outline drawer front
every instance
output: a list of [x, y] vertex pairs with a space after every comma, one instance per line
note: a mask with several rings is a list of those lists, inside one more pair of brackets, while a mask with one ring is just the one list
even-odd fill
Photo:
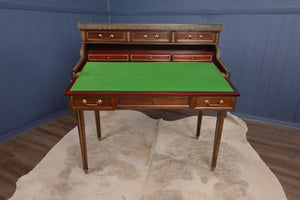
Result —
[[86, 33], [87, 35], [87, 41], [92, 42], [105, 42], [109, 43], [120, 42], [125, 42], [126, 40], [126, 32], [124, 31], [90, 31]]
[[171, 42], [171, 32], [149, 32], [139, 31], [135, 31], [131, 33], [131, 36], [132, 42], [145, 43], [167, 43]]
[[190, 107], [190, 98], [188, 97], [118, 97], [117, 100], [117, 106], [120, 107]]
[[216, 38], [216, 34], [215, 33], [211, 33], [193, 32], [177, 32], [176, 35], [176, 42], [179, 43], [215, 43]]
[[195, 108], [205, 108], [209, 110], [210, 109], [234, 109], [236, 100], [236, 97], [196, 97]]
[[106, 61], [104, 62], [113, 61], [128, 61], [129, 59], [129, 55], [123, 54], [118, 55], [110, 54], [89, 54], [88, 56], [88, 60], [91, 61]]
[[169, 55], [131, 55], [131, 61], [151, 61], [149, 62], [154, 61], [171, 61], [171, 56]]
[[182, 62], [186, 61], [191, 62], [208, 61], [212, 61], [212, 55], [173, 55], [173, 61], [178, 61], [176, 62], [184, 61]]
[[112, 107], [112, 97], [108, 96], [104, 97], [86, 97], [76, 96], [72, 96], [71, 98], [71, 102], [72, 108], [79, 109], [87, 109], [104, 108], [111, 109]]

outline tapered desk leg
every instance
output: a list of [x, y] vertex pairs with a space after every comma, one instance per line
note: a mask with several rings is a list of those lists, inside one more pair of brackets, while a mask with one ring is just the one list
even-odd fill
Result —
[[198, 111], [198, 117], [197, 124], [196, 139], [199, 139], [201, 126], [202, 121], [203, 111]]
[[84, 115], [83, 111], [76, 111], [77, 117], [78, 128], [80, 144], [82, 157], [83, 167], [84, 172], [87, 173], [88, 173], [88, 167], [87, 154], [86, 141], [85, 128], [84, 119]]
[[225, 116], [225, 111], [218, 111], [217, 118], [215, 134], [214, 143], [213, 153], [211, 166], [211, 170], [214, 171], [216, 167], [218, 155], [219, 149], [221, 138], [223, 126], [223, 124]]
[[99, 141], [101, 141], [101, 133], [100, 118], [100, 111], [94, 111], [95, 115], [95, 119], [97, 132], [97, 136]]

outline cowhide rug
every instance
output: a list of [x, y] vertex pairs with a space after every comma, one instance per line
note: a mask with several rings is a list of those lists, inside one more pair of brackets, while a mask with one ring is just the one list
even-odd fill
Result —
[[94, 199], [107, 200], [286, 200], [285, 194], [279, 182], [246, 140], [247, 125], [240, 119], [229, 113], [225, 119], [219, 157], [215, 172], [210, 171], [216, 117], [207, 116], [203, 117], [200, 139], [195, 140], [196, 116], [174, 121], [155, 120], [137, 111], [109, 111], [101, 113], [101, 120], [103, 139], [100, 143], [97, 139], [93, 112], [85, 112], [89, 169], [89, 173], [85, 174], [82, 169], [82, 164], [77, 127], [68, 133], [46, 156], [32, 171], [18, 180], [17, 189], [11, 200], [22, 200], [26, 199], [45, 200], [90, 200]]

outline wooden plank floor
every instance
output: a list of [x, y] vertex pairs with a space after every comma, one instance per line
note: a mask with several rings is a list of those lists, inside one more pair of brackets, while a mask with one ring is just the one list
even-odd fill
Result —
[[[15, 190], [18, 178], [27, 173], [32, 169], [63, 136], [76, 126], [76, 117], [74, 112], [66, 115], [27, 132], [17, 137], [0, 144], [0, 200], [6, 199], [12, 196]], [[288, 200], [300, 200], [300, 194], [300, 131], [293, 129], [257, 122], [245, 120], [248, 126], [247, 138], [250, 143], [273, 172], [277, 177], [285, 190]], [[196, 112], [187, 110], [142, 110], [142, 112], [153, 118], [162, 118], [168, 120], [174, 120], [189, 116], [196, 115]]]

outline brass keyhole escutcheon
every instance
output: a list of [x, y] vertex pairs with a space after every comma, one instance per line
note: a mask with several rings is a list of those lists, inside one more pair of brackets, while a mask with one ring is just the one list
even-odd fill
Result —
[[114, 37], [114, 35], [112, 34], [108, 37], [111, 39], [115, 38]]
[[203, 37], [203, 35], [199, 35], [199, 39], [202, 39]]
[[157, 33], [155, 36], [155, 39], [158, 39], [159, 37], [159, 35]]
[[192, 39], [192, 35], [188, 35], [188, 38], [191, 39]]
[[154, 103], [152, 104], [157, 104], [156, 100], [154, 98], [152, 102]]
[[143, 39], [148, 39], [148, 36], [146, 35], [142, 36], [145, 38]]
[[102, 34], [98, 34], [98, 36], [101, 40], [103, 37], [103, 35]]

